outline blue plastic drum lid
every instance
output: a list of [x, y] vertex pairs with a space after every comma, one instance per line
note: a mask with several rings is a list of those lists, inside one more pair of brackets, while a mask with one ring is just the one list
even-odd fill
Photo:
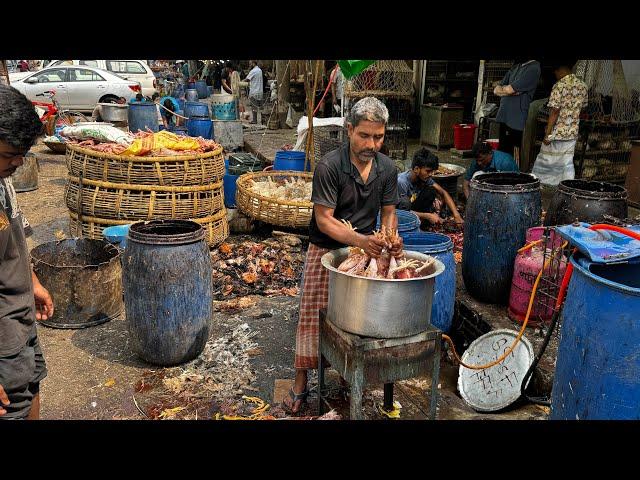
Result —
[[456, 280], [456, 266], [453, 254], [453, 243], [447, 235], [426, 232], [403, 234], [404, 249], [408, 251], [415, 251], [433, 256], [442, 262], [445, 266], [444, 272], [435, 278], [434, 293], [431, 315], [431, 323], [445, 333], [450, 331], [453, 319], [455, 304]]
[[[305, 151], [294, 151], [278, 150], [275, 155], [273, 167], [273, 170], [286, 170], [305, 171], [306, 155]], [[310, 162], [306, 170], [310, 172]]]
[[570, 420], [640, 420], [640, 322], [638, 317], [640, 310], [640, 262], [635, 261], [624, 264], [603, 265], [590, 262], [583, 257], [570, 259], [574, 269], [567, 293], [564, 307], [552, 394], [551, 419]]

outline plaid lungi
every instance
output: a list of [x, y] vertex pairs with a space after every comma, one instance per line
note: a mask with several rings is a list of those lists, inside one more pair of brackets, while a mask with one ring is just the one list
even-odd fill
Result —
[[305, 261], [299, 311], [299, 318], [296, 336], [296, 350], [294, 368], [299, 369], [317, 369], [318, 359], [319, 310], [328, 306], [328, 271], [321, 265], [321, 257], [330, 250], [322, 248], [310, 243]]

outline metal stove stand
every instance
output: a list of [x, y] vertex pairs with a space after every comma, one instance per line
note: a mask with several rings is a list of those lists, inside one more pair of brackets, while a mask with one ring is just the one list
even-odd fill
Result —
[[393, 382], [428, 374], [432, 375], [429, 419], [434, 420], [436, 416], [442, 331], [430, 325], [426, 331], [413, 336], [389, 339], [363, 337], [346, 332], [335, 326], [326, 316], [326, 309], [320, 309], [320, 316], [318, 382], [319, 382], [318, 407], [319, 416], [323, 413], [324, 405], [330, 406], [322, 394], [325, 392], [324, 373], [327, 361], [335, 368], [350, 386], [350, 419], [355, 420], [364, 419], [362, 408], [363, 388], [368, 385], [384, 383], [384, 408], [389, 412], [393, 407]]

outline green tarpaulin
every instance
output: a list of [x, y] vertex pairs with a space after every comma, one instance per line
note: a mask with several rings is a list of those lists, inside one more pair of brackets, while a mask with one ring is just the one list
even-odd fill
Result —
[[348, 80], [360, 73], [364, 70], [371, 65], [377, 61], [375, 60], [337, 60], [343, 75]]

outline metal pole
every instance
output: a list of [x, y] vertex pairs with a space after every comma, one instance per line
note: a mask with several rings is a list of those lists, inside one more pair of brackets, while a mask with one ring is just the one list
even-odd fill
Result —
[[393, 401], [394, 383], [384, 383], [384, 401], [383, 406], [384, 410], [388, 412], [393, 410]]
[[277, 86], [278, 90], [278, 110], [277, 112], [280, 126], [285, 125], [290, 101], [290, 79], [291, 71], [289, 65], [289, 61], [285, 60], [276, 60], [275, 62]]

